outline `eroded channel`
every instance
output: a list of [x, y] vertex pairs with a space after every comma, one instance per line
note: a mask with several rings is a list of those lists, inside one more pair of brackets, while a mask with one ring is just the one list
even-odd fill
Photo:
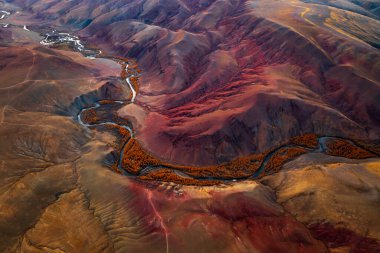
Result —
[[[129, 68], [129, 62], [120, 57], [102, 56], [102, 51], [97, 49], [89, 48], [85, 47], [84, 43], [77, 36], [65, 33], [54, 31], [46, 34], [44, 39], [40, 43], [46, 46], [54, 46], [67, 45], [74, 50], [79, 52], [86, 57], [91, 59], [100, 58], [111, 60], [117, 63], [121, 66], [121, 74], [119, 78], [122, 80], [123, 84], [127, 86], [131, 91], [132, 96], [131, 96], [130, 100], [113, 100], [107, 102], [112, 103], [122, 106], [130, 103], [134, 103], [137, 93], [131, 81], [131, 78], [138, 78], [138, 72]], [[98, 102], [95, 102], [92, 106], [81, 109], [77, 116], [78, 123], [87, 128], [99, 127], [108, 125], [120, 127], [128, 131], [130, 135], [130, 137], [122, 146], [119, 157], [117, 167], [125, 175], [134, 176], [122, 168], [123, 155], [129, 141], [134, 135], [133, 129], [130, 126], [118, 123], [108, 120], [108, 121], [93, 123], [89, 123], [83, 120], [83, 114], [91, 110], [95, 110], [104, 106]]]
[[[99, 127], [112, 126], [126, 130], [129, 134], [129, 138], [126, 138], [122, 144], [116, 160], [116, 166], [119, 172], [127, 176], [136, 178], [145, 177], [161, 171], [165, 170], [184, 180], [197, 180], [190, 182], [203, 181], [210, 181], [210, 183], [231, 182], [261, 178], [267, 172], [268, 168], [275, 166], [280, 167], [285, 163], [303, 154], [315, 152], [335, 155], [344, 157], [346, 154], [342, 154], [342, 147], [338, 145], [334, 152], [329, 151], [328, 143], [335, 140], [346, 142], [344, 145], [350, 145], [354, 149], [360, 149], [362, 153], [368, 152], [367, 156], [365, 155], [361, 158], [366, 158], [378, 155], [365, 150], [365, 148], [350, 140], [346, 140], [340, 137], [326, 136], [319, 136], [314, 138], [315, 145], [311, 147], [306, 144], [288, 143], [277, 147], [268, 152], [264, 153], [262, 157], [255, 162], [259, 164], [250, 173], [240, 174], [234, 178], [230, 173], [226, 176], [221, 176], [205, 175], [201, 173], [198, 175], [192, 171], [190, 167], [173, 165], [166, 163], [162, 163], [147, 165], [137, 168], [135, 173], [123, 167], [124, 156], [128, 154], [129, 143], [134, 139], [134, 132], [132, 126], [115, 120], [110, 117], [101, 121], [88, 121], [84, 115], [92, 111], [103, 110], [107, 111], [107, 106], [111, 104], [117, 105], [121, 107], [130, 103], [134, 103], [137, 95], [136, 83], [131, 80], [138, 78], [139, 74], [137, 70], [131, 66], [128, 60], [122, 57], [116, 57], [104, 55], [101, 50], [87, 47], [83, 41], [77, 36], [54, 30], [45, 34], [43, 39], [39, 44], [49, 47], [67, 46], [72, 50], [80, 53], [85, 57], [90, 59], [101, 58], [111, 60], [120, 65], [121, 73], [117, 78], [131, 91], [131, 97], [124, 100], [109, 100], [106, 105], [98, 101], [85, 107], [80, 109], [76, 117], [77, 122], [84, 127], [91, 129]], [[5, 11], [0, 11], [0, 20], [5, 19], [12, 13]], [[220, 169], [222, 166], [207, 167], [210, 171]], [[26, 25], [15, 25], [29, 31]], [[224, 169], [228, 172], [227, 170], [234, 166], [226, 165]], [[3, 27], [7, 27], [12, 24], [3, 24]], [[196, 168], [200, 171], [204, 168]], [[292, 155], [286, 156], [292, 152]], [[279, 164], [277, 160], [281, 160]], [[157, 181], [161, 181], [158, 177]]]
[[[174, 165], [166, 165], [165, 163], [160, 165], [150, 165], [139, 168], [137, 173], [133, 173], [123, 167], [123, 159], [126, 154], [126, 150], [134, 136], [133, 130], [130, 126], [109, 120], [94, 123], [90, 123], [83, 119], [83, 114], [91, 110], [101, 110], [104, 105], [96, 101], [92, 106], [81, 109], [77, 116], [78, 123], [85, 127], [90, 128], [99, 127], [107, 125], [120, 127], [128, 131], [131, 136], [123, 144], [117, 160], [117, 169], [124, 175], [137, 178], [148, 175], [162, 170], [166, 170], [185, 180], [190, 180], [217, 182], [233, 182], [259, 178], [266, 174], [268, 167], [271, 167], [271, 163], [276, 160], [279, 153], [284, 153], [280, 155], [281, 166], [285, 163], [303, 154], [316, 152], [321, 153], [328, 153], [327, 142], [335, 140], [343, 140], [343, 138], [328, 136], [317, 136], [315, 142], [315, 147], [309, 147], [306, 145], [300, 145], [293, 143], [288, 143], [277, 147], [265, 154], [258, 167], [252, 174], [243, 177], [233, 178], [228, 178], [217, 176], [198, 176], [192, 175]], [[47, 34], [41, 44], [47, 46], [68, 45], [76, 51], [81, 53], [88, 58], [101, 58], [110, 59], [121, 65], [121, 73], [120, 78], [124, 84], [131, 90], [132, 97], [124, 101], [118, 100], [112, 100], [108, 102], [122, 106], [130, 103], [134, 103], [137, 93], [130, 79], [137, 77], [139, 73], [132, 69], [127, 61], [117, 57], [102, 56], [101, 50], [96, 49], [86, 48], [83, 42], [76, 36], [65, 33], [59, 33], [54, 31]], [[286, 153], [293, 149], [299, 152], [287, 159], [281, 158], [281, 156], [286, 157]], [[345, 140], [355, 148], [362, 149], [362, 147], [358, 147], [355, 143], [349, 140]]]

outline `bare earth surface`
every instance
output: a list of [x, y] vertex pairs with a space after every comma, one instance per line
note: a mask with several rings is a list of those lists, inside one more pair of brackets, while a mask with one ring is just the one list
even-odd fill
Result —
[[[380, 252], [380, 160], [379, 156], [380, 112], [380, 6], [378, 1], [260, 1], [186, 1], [169, 0], [101, 1], [39, 1], [0, 1], [0, 11], [10, 11], [0, 21], [0, 252], [144, 252], [183, 253], [204, 252], [271, 253], [284, 252], [311, 253], [315, 252], [350, 253]], [[189, 180], [187, 173], [228, 163], [247, 166], [245, 158], [265, 152], [267, 159], [259, 177], [237, 178], [224, 176], [208, 186], [193, 185], [208, 179], [192, 177], [190, 183], [177, 183], [173, 175]], [[87, 46], [102, 49], [102, 56], [93, 59], [68, 46], [47, 46], [40, 43], [46, 33], [54, 29], [75, 34], [84, 40]], [[160, 166], [177, 166], [165, 180], [143, 180], [123, 167], [121, 155], [137, 164], [154, 163], [160, 158]], [[136, 60], [140, 72], [135, 103], [130, 103], [133, 93], [125, 78], [133, 71], [134, 61], [128, 60], [128, 67], [106, 55]], [[320, 137], [315, 144], [292, 139], [306, 133], [344, 138]], [[129, 156], [125, 146], [141, 144], [143, 161]], [[283, 150], [275, 150], [279, 145], [290, 142]], [[296, 142], [302, 149], [293, 150]], [[90, 110], [97, 102], [100, 107]]]

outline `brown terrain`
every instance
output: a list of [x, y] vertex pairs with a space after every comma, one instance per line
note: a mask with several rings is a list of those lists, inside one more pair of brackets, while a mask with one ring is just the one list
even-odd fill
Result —
[[309, 3], [298, 1], [245, 1], [231, 0], [209, 1], [145, 0], [123, 1], [56, 1], [41, 1], [12, 1], [28, 8], [28, 13], [13, 16], [38, 26], [41, 20], [49, 25], [75, 31], [88, 41], [114, 54], [136, 59], [142, 72], [137, 105], [146, 113], [135, 115], [137, 110], [121, 110], [120, 115], [137, 118], [140, 123], [136, 128], [137, 138], [146, 149], [165, 160], [181, 164], [208, 165], [229, 161], [239, 156], [262, 152], [304, 133], [374, 140], [379, 139], [380, 110], [379, 105], [380, 55], [377, 49], [380, 35], [377, 5], [370, 1], [359, 1], [367, 4], [356, 4], [346, 0], [339, 4], [332, 4], [328, 1], [316, 1]]
[[[78, 0], [72, 1], [50, 0], [0, 1], [0, 11], [11, 12], [0, 18], [0, 252], [136, 252], [191, 253], [196, 252], [279, 253], [365, 253], [380, 252], [380, 113], [380, 6], [378, 1], [280, 0]], [[72, 44], [45, 45], [40, 43], [52, 29], [78, 36], [85, 47], [102, 50], [97, 56], [87, 55]]]

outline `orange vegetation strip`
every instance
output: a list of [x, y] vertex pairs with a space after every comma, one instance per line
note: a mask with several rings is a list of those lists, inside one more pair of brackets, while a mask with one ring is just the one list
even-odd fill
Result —
[[132, 139], [128, 143], [123, 156], [122, 167], [130, 173], [137, 175], [141, 169], [150, 166], [161, 166], [182, 171], [191, 176], [196, 177], [209, 177], [231, 179], [243, 178], [248, 177], [254, 173], [260, 166], [265, 155], [254, 155], [238, 158], [230, 162], [221, 165], [200, 167], [187, 166], [175, 165], [164, 162], [154, 157], [144, 150], [136, 140]]
[[139, 175], [139, 179], [144, 180], [153, 181], [172, 182], [184, 185], [210, 186], [224, 183], [222, 181], [214, 180], [199, 180], [191, 178], [183, 177], [176, 174], [170, 170], [164, 169], [160, 169], [152, 172], [146, 175], [140, 176]]
[[134, 69], [138, 70], [138, 66], [137, 61], [136, 61], [132, 59], [133, 60], [129, 60], [128, 62], [129, 66], [130, 69]]
[[258, 155], [250, 155], [245, 157], [241, 157], [234, 160], [230, 162], [219, 165], [213, 166], [196, 167], [188, 166], [175, 166], [168, 164], [163, 164], [164, 166], [182, 171], [191, 176], [198, 177], [212, 177], [217, 178], [232, 179], [245, 178], [250, 176], [258, 170], [264, 158], [263, 154]]
[[91, 109], [87, 110], [83, 112], [81, 117], [82, 117], [83, 122], [84, 122], [88, 124], [93, 124], [97, 122], [98, 120], [98, 118], [95, 110], [94, 109]]
[[265, 167], [265, 174], [276, 172], [278, 172], [283, 165], [284, 164], [288, 161], [289, 161], [303, 154], [307, 153], [307, 150], [303, 148], [299, 147], [289, 147], [287, 148], [283, 148], [278, 151], [274, 154], [272, 156], [267, 163]]
[[362, 141], [355, 140], [356, 143], [367, 150], [377, 155], [378, 156], [380, 156], [380, 140], [376, 141], [377, 142], [370, 143]]
[[[124, 80], [129, 76], [133, 75], [134, 72], [140, 73], [137, 63], [134, 61], [132, 61], [129, 66], [130, 67], [126, 68], [126, 63], [121, 63], [122, 69], [120, 74], [120, 78], [123, 80]], [[138, 83], [138, 79], [140, 79], [136, 76], [131, 76], [130, 79], [131, 84], [136, 92], [138, 92], [138, 87], [139, 89]]]
[[[123, 144], [129, 141], [131, 138], [130, 132], [126, 129], [120, 126], [116, 125], [106, 125], [107, 128], [111, 130], [115, 130], [117, 131], [116, 133], [121, 137], [122, 141], [123, 142], [117, 141], [119, 142], [116, 142], [114, 147], [117, 151], [117, 154], [120, 154], [123, 147]], [[121, 174], [121, 172], [118, 167], [118, 159], [115, 159], [115, 160], [111, 166], [110, 165], [111, 169], [117, 173]]]
[[107, 125], [107, 128], [112, 130], [113, 129], [117, 130], [118, 134], [123, 138], [124, 141], [125, 138], [129, 139], [131, 137], [130, 132], [126, 129], [120, 126], [116, 125]]
[[351, 159], [359, 159], [372, 158], [377, 156], [373, 154], [364, 149], [355, 146], [344, 140], [330, 140], [326, 142], [327, 149], [327, 153], [328, 155], [337, 156], [343, 157]]
[[123, 80], [125, 80], [127, 78], [127, 74], [126, 65], [124, 62], [122, 65], [121, 63], [122, 69], [120, 74], [120, 78]]
[[[152, 180], [170, 182], [189, 185], [213, 185], [222, 183], [218, 179], [241, 179], [248, 178], [254, 174], [261, 166], [265, 157], [272, 151], [268, 151], [258, 155], [250, 155], [238, 158], [230, 162], [220, 165], [199, 167], [175, 165], [159, 160], [144, 150], [136, 140], [130, 139], [124, 151], [121, 167], [132, 174], [139, 175], [141, 169], [151, 166], [154, 167], [161, 167], [161, 169], [157, 169], [145, 175], [138, 176], [143, 180]], [[264, 170], [260, 177], [266, 175], [278, 172], [285, 163], [299, 156], [308, 152], [308, 148], [317, 149], [318, 143], [318, 137], [313, 134], [306, 135], [293, 138], [289, 143], [297, 146], [282, 147], [273, 154], [266, 163]], [[352, 145], [348, 141], [335, 140], [327, 142], [328, 150], [328, 154], [333, 155], [357, 159], [367, 158], [376, 156], [367, 151]], [[189, 178], [176, 174], [173, 170], [180, 171], [190, 176]], [[199, 180], [195, 178], [215, 178], [212, 180]]]
[[155, 158], [142, 149], [141, 145], [134, 139], [131, 139], [126, 146], [122, 161], [122, 167], [127, 171], [132, 174], [138, 175], [137, 174], [139, 173], [140, 169], [145, 167], [148, 166], [156, 166], [161, 164], [161, 161]]
[[295, 144], [296, 145], [303, 146], [309, 148], [314, 149], [318, 148], [318, 136], [315, 134], [303, 134], [305, 135], [298, 136], [291, 139], [291, 143]]
[[132, 77], [131, 76], [130, 81], [135, 91], [138, 92], [138, 77]]
[[102, 100], [98, 101], [99, 104], [104, 105], [110, 104], [114, 104], [115, 102], [111, 100]]

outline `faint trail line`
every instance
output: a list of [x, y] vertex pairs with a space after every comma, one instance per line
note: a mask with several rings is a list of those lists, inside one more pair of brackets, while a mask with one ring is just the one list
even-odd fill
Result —
[[148, 200], [154, 212], [154, 213], [159, 220], [160, 222], [161, 227], [163, 230], [165, 234], [166, 244], [166, 253], [169, 253], [169, 247], [168, 232], [166, 227], [163, 221], [163, 219], [162, 217], [157, 210], [154, 204], [153, 205], [152, 196], [152, 192], [147, 189], [144, 190], [148, 193], [147, 194]]
[[28, 71], [24, 79], [24, 82], [29, 79], [30, 72], [31, 72], [33, 68], [34, 68], [36, 55], [35, 52], [29, 50], [31, 53], [33, 57], [32, 63], [28, 70]]
[[4, 106], [2, 112], [1, 113], [1, 117], [0, 124], [1, 126], [4, 122], [5, 116], [5, 112], [8, 106], [8, 104]]
[[11, 89], [17, 86], [19, 86], [23, 84], [28, 82], [28, 80], [25, 81], [24, 79], [24, 81], [17, 83], [7, 87], [4, 87], [0, 88], [0, 90], [4, 90]]
[[33, 126], [37, 126], [43, 128], [54, 128], [51, 126], [49, 126], [41, 124], [31, 124], [15, 123], [8, 122], [4, 122], [2, 123], [7, 125], [22, 126], [26, 126], [30, 127]]

